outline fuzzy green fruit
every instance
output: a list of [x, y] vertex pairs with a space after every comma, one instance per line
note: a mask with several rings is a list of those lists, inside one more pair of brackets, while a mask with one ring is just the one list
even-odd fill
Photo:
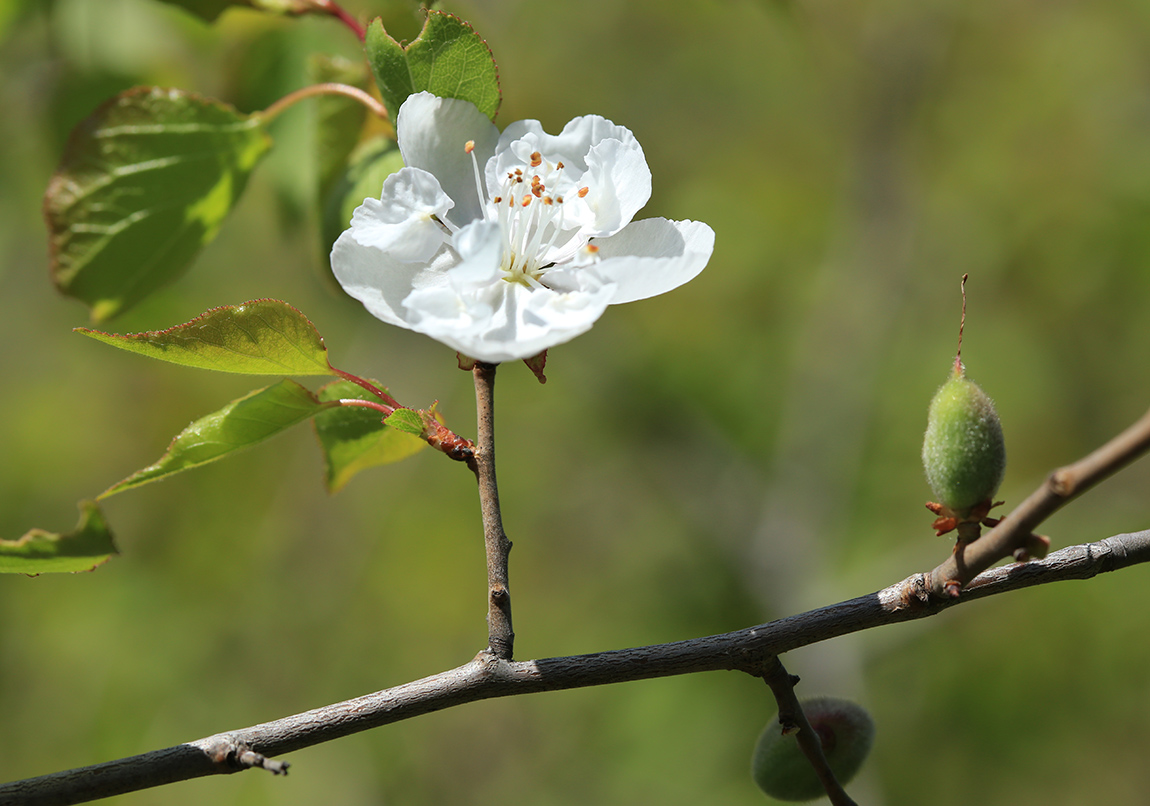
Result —
[[983, 503], [989, 503], [1001, 484], [1006, 466], [1005, 446], [1001, 425], [993, 403], [978, 385], [966, 378], [962, 364], [956, 361], [952, 375], [942, 386], [931, 401], [922, 454], [928, 481], [939, 502], [961, 518], [969, 516], [972, 508]]
[[[855, 703], [838, 698], [820, 697], [801, 702], [806, 717], [821, 740], [825, 757], [840, 784], [844, 784], [854, 777], [869, 753], [873, 742], [875, 729], [873, 721], [865, 709]], [[762, 733], [755, 748], [752, 760], [752, 775], [757, 785], [769, 796], [778, 800], [794, 802], [814, 800], [826, 794], [811, 765], [798, 746], [795, 735], [784, 735], [776, 718]]]

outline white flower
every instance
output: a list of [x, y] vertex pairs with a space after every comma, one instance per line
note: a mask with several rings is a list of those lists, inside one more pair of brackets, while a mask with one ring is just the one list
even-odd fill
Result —
[[368, 199], [354, 213], [350, 227], [335, 243], [331, 257], [333, 270], [343, 289], [381, 320], [431, 336], [470, 358], [492, 363], [531, 358], [588, 330], [610, 304], [624, 303], [664, 293], [694, 278], [705, 266], [713, 250], [714, 233], [705, 223], [660, 219], [631, 220], [651, 195], [651, 177], [641, 148], [630, 131], [596, 115], [573, 119], [558, 136], [546, 134], [537, 120], [516, 121], [500, 134], [488, 118], [469, 102], [440, 98], [425, 92], [410, 96], [399, 110], [396, 135], [406, 167], [386, 179], [380, 200]]

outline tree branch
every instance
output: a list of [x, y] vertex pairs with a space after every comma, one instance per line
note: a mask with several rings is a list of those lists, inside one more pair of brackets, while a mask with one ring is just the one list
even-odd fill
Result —
[[577, 688], [715, 670], [739, 670], [759, 677], [772, 656], [828, 639], [876, 627], [929, 617], [965, 602], [1041, 584], [1080, 579], [1150, 561], [1150, 529], [1056, 551], [1044, 560], [995, 568], [975, 578], [957, 598], [931, 596], [928, 574], [916, 574], [881, 591], [743, 630], [684, 641], [575, 656], [516, 662], [502, 659], [485, 650], [464, 666], [406, 684], [290, 717], [121, 760], [0, 785], [0, 801], [8, 806], [41, 806], [80, 803], [181, 780], [242, 770], [242, 752], [273, 757], [368, 729], [484, 699]]
[[500, 659], [509, 660], [513, 657], [514, 634], [512, 626], [508, 566], [508, 559], [512, 544], [505, 534], [502, 522], [496, 477], [494, 435], [494, 389], [496, 365], [477, 361], [472, 370], [475, 383], [477, 406], [477, 442], [474, 453], [474, 468], [478, 484], [485, 541], [488, 581], [488, 617], [489, 641], [488, 650]]

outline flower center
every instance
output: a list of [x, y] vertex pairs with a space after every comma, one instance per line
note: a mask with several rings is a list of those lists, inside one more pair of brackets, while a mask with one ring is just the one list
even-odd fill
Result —
[[[556, 262], [550, 256], [568, 251], [562, 248], [578, 237], [577, 228], [564, 226], [565, 198], [554, 190], [565, 185], [572, 188], [572, 182], [564, 177], [564, 163], [546, 161], [538, 150], [530, 154], [530, 162], [507, 173], [501, 183], [498, 194], [487, 201], [474, 149], [474, 141], [469, 141], [464, 148], [472, 160], [478, 194], [486, 220], [498, 222], [503, 244], [502, 265], [503, 279], [508, 282], [519, 283], [531, 289], [544, 287], [543, 276]], [[585, 186], [575, 190], [574, 194], [578, 199], [586, 198], [590, 188]], [[583, 246], [591, 255], [597, 248], [587, 244]]]

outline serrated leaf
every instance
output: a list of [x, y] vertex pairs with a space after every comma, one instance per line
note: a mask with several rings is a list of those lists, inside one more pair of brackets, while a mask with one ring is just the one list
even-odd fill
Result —
[[166, 452], [157, 462], [141, 470], [102, 493], [100, 499], [219, 459], [259, 443], [315, 415], [332, 404], [320, 402], [310, 391], [294, 381], [286, 379], [277, 384], [251, 393], [192, 423], [175, 438]]
[[384, 420], [385, 424], [390, 427], [404, 432], [418, 436], [422, 435], [424, 430], [424, 426], [423, 422], [417, 413], [410, 409], [397, 409]]
[[272, 144], [257, 118], [243, 115], [227, 105], [178, 90], [145, 87], [126, 91], [105, 104], [74, 130], [60, 164], [47, 189], [44, 208], [50, 236], [51, 274], [60, 291], [87, 303], [96, 322], [121, 313], [182, 274], [201, 248], [213, 239], [244, 188], [250, 173]]
[[312, 323], [297, 309], [279, 300], [264, 299], [249, 301], [237, 306], [224, 306], [210, 310], [190, 322], [166, 330], [129, 334], [114, 334], [77, 327], [76, 332], [130, 352], [185, 366], [242, 374], [304, 375], [332, 375], [323, 341]]
[[[372, 467], [396, 462], [415, 454], [428, 445], [420, 437], [383, 425], [380, 412], [371, 408], [342, 406], [320, 412], [314, 419], [314, 427], [325, 458], [325, 483], [330, 493], [339, 492], [357, 473]], [[373, 396], [356, 384], [340, 380], [324, 386], [317, 395], [322, 402], [348, 398], [375, 400]]]
[[367, 29], [365, 44], [368, 60], [385, 105], [394, 120], [403, 101], [414, 92], [427, 91], [440, 97], [468, 100], [493, 120], [501, 100], [497, 67], [490, 49], [469, 24], [450, 14], [438, 11], [430, 11], [420, 36], [405, 47], [386, 33], [380, 19], [374, 20]]
[[402, 156], [395, 141], [384, 137], [377, 137], [361, 145], [353, 154], [350, 162], [340, 180], [333, 185], [324, 201], [321, 230], [323, 253], [327, 255], [340, 234], [349, 227], [353, 211], [368, 198], [380, 198], [384, 179], [404, 167]]
[[13, 541], [0, 539], [0, 573], [16, 573], [34, 575], [45, 573], [73, 573], [92, 570], [118, 553], [111, 533], [97, 504], [92, 501], [82, 501], [80, 505], [81, 515], [76, 528], [70, 532], [62, 534], [48, 532], [41, 529], [32, 529], [21, 538]]

